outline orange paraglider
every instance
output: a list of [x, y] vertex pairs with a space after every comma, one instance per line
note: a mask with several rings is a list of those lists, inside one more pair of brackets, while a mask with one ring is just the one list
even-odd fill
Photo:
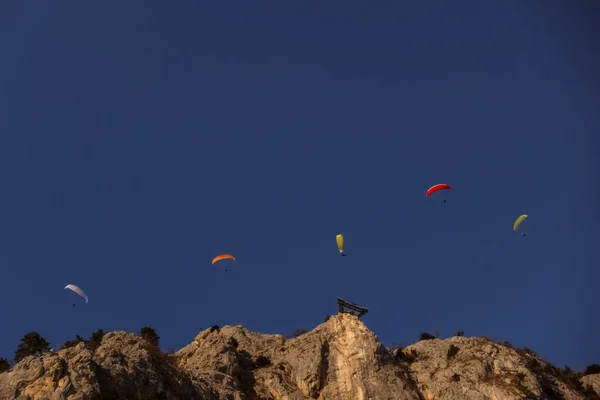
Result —
[[[212, 263], [213, 265], [221, 260], [230, 259], [235, 261], [235, 257], [233, 255], [227, 254], [223, 254], [219, 255], [214, 258], [213, 257]], [[227, 272], [227, 269], [224, 270]]]

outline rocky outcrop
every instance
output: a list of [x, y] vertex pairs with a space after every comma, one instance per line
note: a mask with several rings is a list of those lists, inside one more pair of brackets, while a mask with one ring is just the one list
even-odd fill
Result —
[[0, 399], [48, 399], [52, 400], [73, 399], [149, 399], [157, 393], [162, 393], [167, 398], [203, 398], [201, 393], [186, 376], [186, 374], [173, 366], [167, 356], [153, 349], [142, 339], [131, 333], [123, 332], [111, 332], [104, 336], [101, 346], [95, 350], [93, 356], [83, 343], [71, 348], [54, 353], [48, 353], [38, 357], [27, 357], [20, 362], [10, 371], [0, 375]]
[[598, 398], [600, 375], [589, 375], [582, 378], [565, 378], [561, 372], [533, 354], [479, 338], [454, 337], [446, 340], [425, 340], [403, 349], [389, 350], [356, 317], [340, 313], [311, 331], [293, 339], [248, 331], [240, 326], [214, 327], [200, 332], [191, 343], [174, 354], [166, 355], [135, 334], [124, 332], [112, 332], [105, 335], [100, 346], [91, 353], [82, 342], [74, 347], [36, 357], [27, 357], [7, 372], [0, 374], [0, 399], [53, 399], [181, 399], [282, 400], [329, 399], [352, 400], [507, 399], [585, 399]]
[[228, 383], [228, 387], [239, 393], [228, 393], [232, 399], [258, 398], [263, 399], [382, 399], [419, 399], [419, 395], [407, 374], [395, 364], [390, 352], [379, 343], [375, 335], [366, 328], [357, 318], [343, 314], [330, 320], [312, 331], [293, 339], [286, 339], [280, 335], [267, 335], [254, 333], [238, 326], [203, 331], [187, 346], [176, 353], [179, 368], [188, 372], [196, 379], [214, 380], [217, 374], [227, 376], [220, 381]]
[[419, 342], [402, 350], [406, 354], [412, 354], [416, 360], [410, 365], [424, 399], [463, 399], [467, 400], [502, 399], [553, 399], [576, 400], [587, 398], [580, 392], [581, 386], [571, 384], [571, 387], [560, 379], [560, 372], [555, 368], [534, 354], [523, 350], [516, 350], [507, 345], [497, 344], [481, 338], [453, 337], [445, 340], [433, 339]]
[[596, 393], [600, 395], [600, 374], [594, 374], [592, 375], [588, 375], [581, 378], [580, 380], [582, 384], [585, 388], [589, 388], [588, 392], [592, 392]]

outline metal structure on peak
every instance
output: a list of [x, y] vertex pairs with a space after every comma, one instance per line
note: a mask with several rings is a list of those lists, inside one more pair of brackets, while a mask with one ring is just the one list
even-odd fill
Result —
[[338, 314], [345, 313], [354, 315], [359, 318], [366, 314], [369, 311], [368, 308], [359, 306], [353, 303], [347, 301], [337, 296], [338, 310]]

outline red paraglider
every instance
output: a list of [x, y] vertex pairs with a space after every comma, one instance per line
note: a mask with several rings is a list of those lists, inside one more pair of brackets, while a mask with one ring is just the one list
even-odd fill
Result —
[[436, 192], [440, 190], [446, 190], [444, 189], [450, 190], [452, 189], [450, 185], [448, 184], [437, 184], [428, 189], [426, 193], [426, 198], [428, 198], [431, 194]]

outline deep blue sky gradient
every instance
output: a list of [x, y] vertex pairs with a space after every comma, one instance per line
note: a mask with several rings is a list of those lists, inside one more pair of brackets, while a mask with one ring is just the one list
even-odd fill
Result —
[[[1, 282], [0, 356], [12, 357], [22, 335], [35, 329], [57, 348], [66, 340], [97, 330], [133, 330], [149, 324], [158, 331], [164, 348], [181, 347], [207, 326], [240, 323], [254, 331], [288, 334], [297, 327], [312, 328], [335, 311], [337, 295], [371, 308], [363, 320], [385, 344], [415, 342], [420, 331], [437, 331], [445, 338], [459, 330], [532, 348], [556, 364], [580, 368], [600, 360], [599, 279], [599, 194], [600, 62], [596, 29], [597, 9], [580, 2], [545, 1], [369, 2], [250, 2], [148, 1], [80, 2], [73, 0], [48, 0], [31, 3], [13, 1], [0, 4], [0, 250]], [[444, 181], [455, 187], [443, 205], [440, 196], [424, 199], [427, 187]], [[520, 213], [529, 213], [526, 238], [512, 232], [512, 223]], [[237, 256], [235, 264], [211, 266], [212, 257], [226, 251]], [[89, 305], [63, 287], [69, 283], [80, 285], [90, 296]], [[335, 244], [335, 234], [345, 234], [348, 257], [340, 257]]]

